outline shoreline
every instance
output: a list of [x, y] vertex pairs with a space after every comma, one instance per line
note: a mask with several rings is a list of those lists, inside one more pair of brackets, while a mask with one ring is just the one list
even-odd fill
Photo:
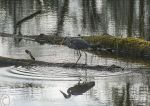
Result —
[[[81, 38], [82, 38], [88, 42], [93, 45], [92, 48], [93, 49], [87, 50], [85, 51], [90, 52], [97, 55], [102, 55], [107, 56], [113, 58], [120, 57], [118, 58], [133, 60], [141, 61], [147, 63], [149, 66], [148, 62], [150, 61], [150, 41], [146, 41], [142, 39], [130, 37], [128, 38], [118, 38], [113, 36], [107, 35], [101, 35], [97, 36], [81, 36]], [[17, 35], [11, 34], [0, 33], [0, 36], [5, 37], [12, 37], [20, 39], [21, 38], [27, 40], [31, 40], [40, 43], [41, 45], [46, 43], [49, 44], [56, 44], [60, 45], [60, 44], [64, 38], [65, 37], [55, 36], [45, 35], [43, 34], [31, 36], [24, 35], [24, 36]]]

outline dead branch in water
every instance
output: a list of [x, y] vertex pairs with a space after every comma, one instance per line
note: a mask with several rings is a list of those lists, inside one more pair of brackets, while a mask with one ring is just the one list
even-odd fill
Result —
[[35, 17], [36, 16], [42, 13], [42, 11], [40, 10], [28, 16], [17, 22], [16, 26], [18, 26], [22, 24], [24, 22]]

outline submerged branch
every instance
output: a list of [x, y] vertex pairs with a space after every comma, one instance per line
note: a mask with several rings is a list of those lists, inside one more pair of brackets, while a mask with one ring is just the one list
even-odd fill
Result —
[[24, 22], [35, 17], [36, 16], [42, 13], [42, 10], [40, 10], [28, 16], [17, 22], [16, 26], [18, 26], [22, 24]]
[[[144, 39], [130, 37], [124, 38], [118, 38], [113, 36], [107, 35], [103, 35], [99, 36], [82, 36], [80, 37], [87, 41], [94, 46], [91, 47], [91, 50], [85, 50], [87, 51], [98, 54], [103, 52], [110, 53], [115, 55], [131, 57], [137, 58], [138, 57], [140, 59], [144, 59], [149, 61], [150, 59], [150, 42], [148, 41], [142, 40]], [[51, 44], [61, 44], [61, 43], [64, 38], [59, 36], [50, 36], [42, 34], [38, 35], [40, 36], [23, 36], [22, 38], [27, 40], [31, 40], [39, 43], [42, 44], [46, 43]], [[6, 37], [10, 37], [12, 35], [10, 34], [0, 34], [0, 36]]]
[[38, 66], [56, 67], [68, 68], [77, 69], [91, 70], [102, 71], [116, 72], [125, 71], [132, 72], [130, 71], [141, 72], [149, 72], [150, 67], [149, 69], [149, 67], [145, 68], [147, 67], [143, 68], [145, 67], [137, 68], [123, 68], [119, 66], [114, 65], [108, 66], [98, 65], [92, 66], [83, 64], [67, 63], [53, 63], [41, 61], [36, 61], [28, 59], [15, 59], [11, 58], [3, 57], [0, 56], [0, 67], [17, 66], [15, 67], [21, 66], [25, 67]]
[[82, 68], [88, 69], [102, 71], [112, 71], [112, 72], [116, 71], [116, 69], [122, 70], [122, 68], [118, 66], [113, 65], [109, 67], [110, 66], [99, 66], [101, 65], [91, 66], [83, 64], [67, 63], [53, 63], [41, 61], [37, 61], [26, 59], [15, 59], [11, 58], [3, 57], [0, 56], [0, 67], [15, 66], [43, 66], [56, 67], [71, 68], [75, 69], [78, 68], [84, 69]]

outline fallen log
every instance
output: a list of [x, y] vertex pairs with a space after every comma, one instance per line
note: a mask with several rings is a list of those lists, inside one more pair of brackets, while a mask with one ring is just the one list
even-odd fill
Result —
[[75, 68], [83, 69], [87, 69], [101, 71], [111, 71], [111, 72], [123, 70], [124, 69], [120, 67], [115, 65], [109, 66], [104, 66], [100, 65], [102, 66], [99, 65], [91, 66], [83, 64], [67, 63], [53, 63], [41, 61], [36, 61], [28, 59], [15, 59], [11, 58], [3, 57], [0, 56], [0, 67], [17, 66], [15, 67], [20, 66], [28, 67], [33, 66], [41, 66], [56, 67], [70, 68], [77, 69]]
[[[91, 53], [99, 52], [99, 53], [103, 52], [110, 53], [113, 55], [125, 56], [131, 58], [131, 59], [134, 58], [132, 57], [146, 60], [150, 60], [150, 41], [146, 41], [142, 39], [130, 37], [128, 38], [118, 38], [113, 36], [108, 35], [104, 35], [100, 36], [82, 36], [80, 37], [87, 41], [93, 45], [91, 49], [86, 51], [94, 51]], [[42, 34], [35, 36], [23, 36], [23, 39], [31, 40], [39, 43], [42, 44], [46, 43], [51, 44], [60, 44], [64, 38], [65, 37], [57, 36], [50, 36]], [[0, 34], [0, 36], [6, 37], [10, 36], [10, 34]]]
[[35, 38], [35, 41], [41, 44], [47, 43], [52, 44], [60, 44], [64, 38], [65, 37], [57, 36], [49, 36], [42, 34], [41, 34]]

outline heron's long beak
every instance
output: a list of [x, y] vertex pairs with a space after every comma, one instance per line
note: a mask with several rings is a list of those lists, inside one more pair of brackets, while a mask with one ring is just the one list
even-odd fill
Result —
[[71, 94], [68, 95], [64, 93], [64, 92], [60, 90], [60, 91], [66, 99], [71, 97]]

